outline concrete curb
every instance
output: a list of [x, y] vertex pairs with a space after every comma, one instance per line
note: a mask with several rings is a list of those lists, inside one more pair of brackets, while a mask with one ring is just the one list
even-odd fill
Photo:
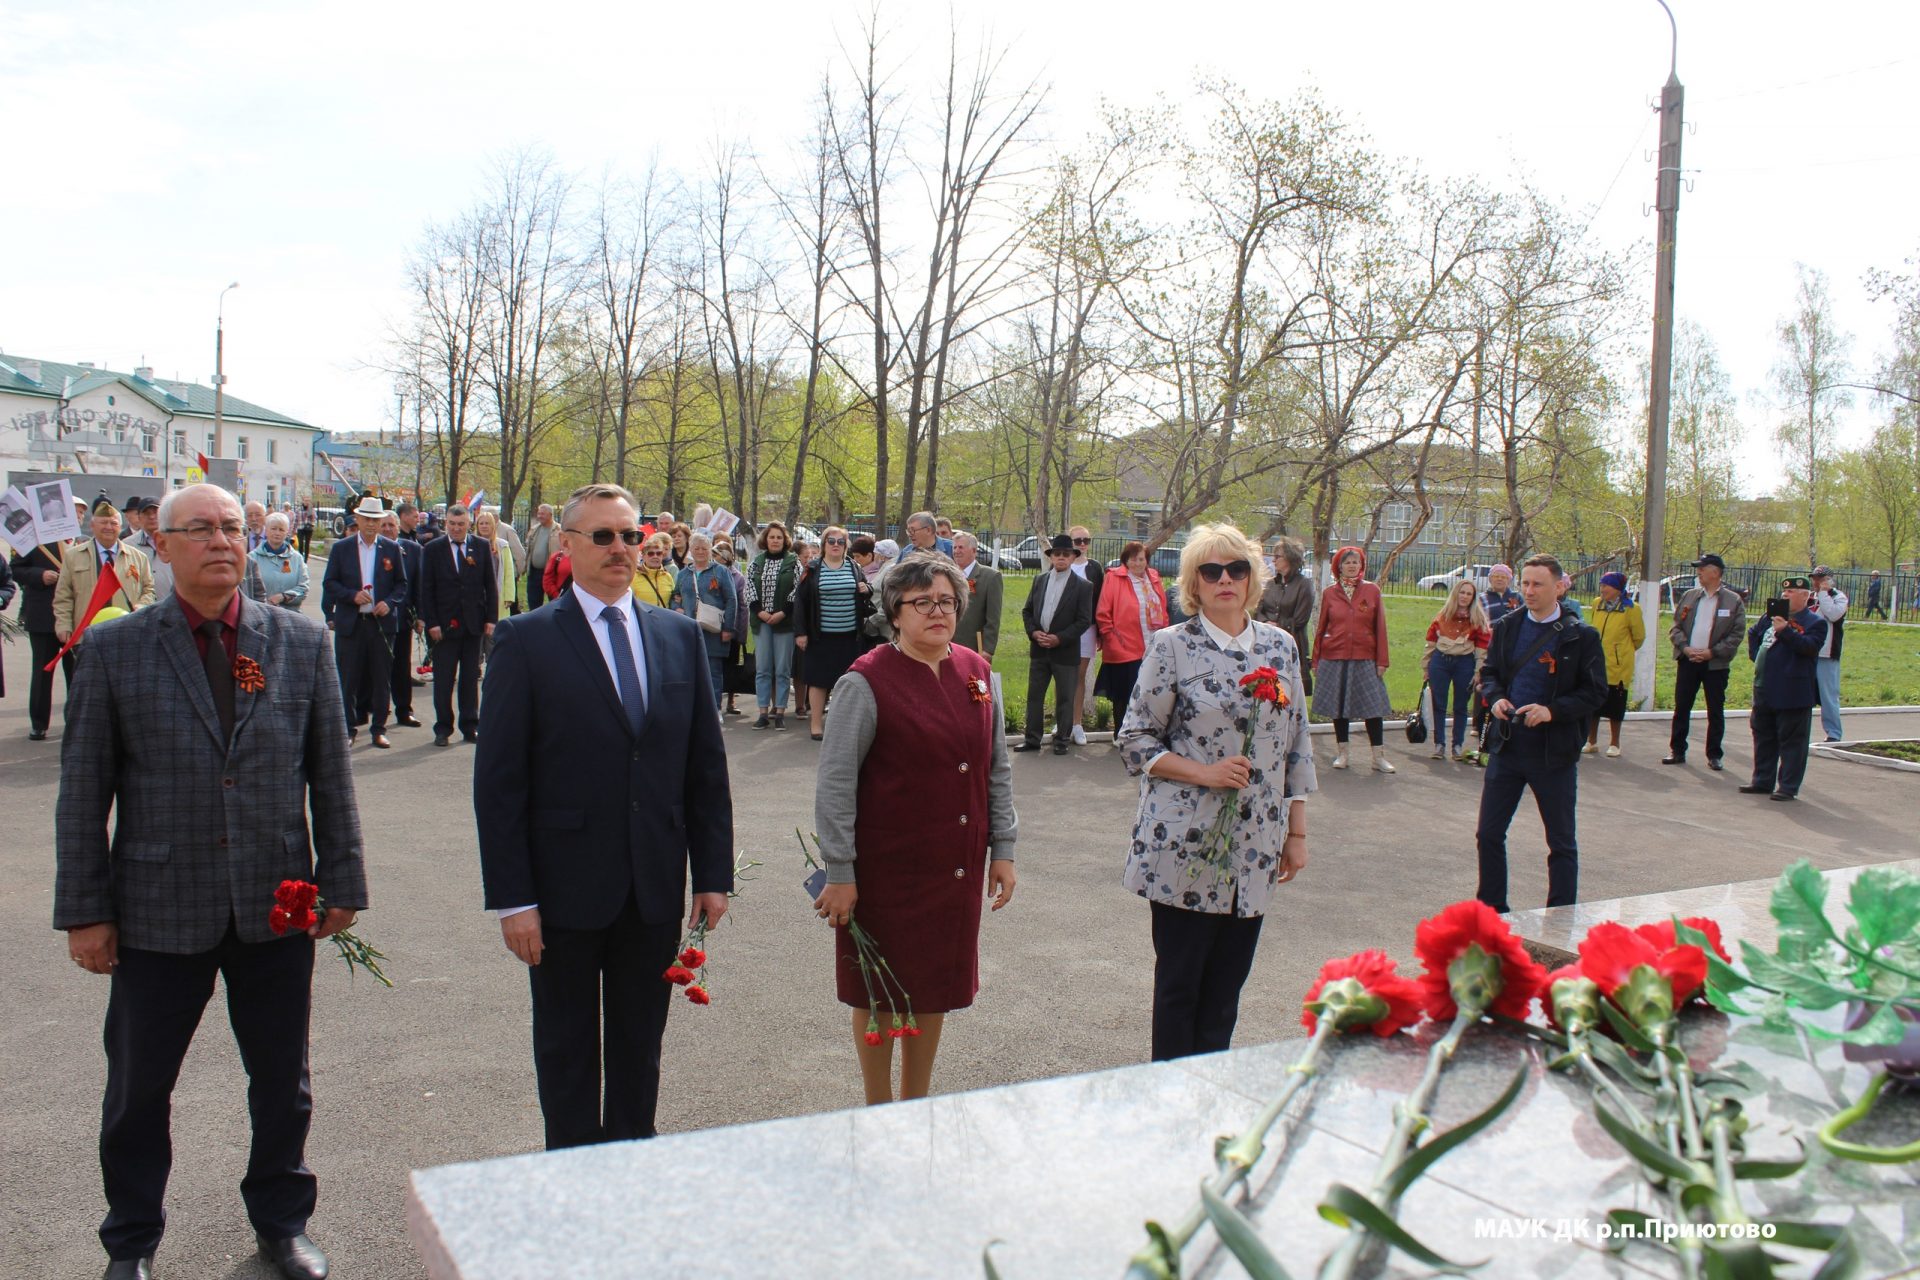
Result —
[[1920, 773], [1920, 763], [1894, 759], [1846, 749], [1849, 744], [1831, 744], [1822, 743], [1810, 745], [1809, 754], [1838, 760], [1842, 760], [1878, 768], [1896, 771]]

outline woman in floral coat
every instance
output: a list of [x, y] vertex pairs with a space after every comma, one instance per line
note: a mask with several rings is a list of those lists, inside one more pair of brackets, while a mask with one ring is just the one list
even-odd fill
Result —
[[[1152, 636], [1119, 738], [1129, 771], [1145, 780], [1122, 883], [1149, 900], [1156, 957], [1151, 1057], [1162, 1060], [1229, 1048], [1241, 989], [1251, 968], [1263, 918], [1276, 885], [1291, 881], [1308, 863], [1304, 796], [1316, 789], [1298, 649], [1285, 630], [1250, 618], [1265, 578], [1260, 548], [1235, 527], [1222, 524], [1197, 528], [1181, 552], [1179, 587], [1189, 620]], [[1275, 670], [1282, 704], [1263, 706], [1241, 687], [1241, 680], [1262, 667]], [[1236, 806], [1224, 868], [1204, 857], [1210, 834], [1226, 804]], [[1256, 716], [1252, 746], [1243, 754], [1248, 717]]]

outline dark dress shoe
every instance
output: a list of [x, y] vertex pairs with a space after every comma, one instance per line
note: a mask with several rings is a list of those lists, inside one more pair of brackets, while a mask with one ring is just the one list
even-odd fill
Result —
[[1774, 801], [1785, 802], [1795, 801], [1797, 797], [1796, 793], [1785, 791], [1776, 790], [1770, 794], [1770, 799]]
[[103, 1275], [103, 1280], [153, 1280], [152, 1257], [141, 1257], [132, 1259], [119, 1259], [110, 1261]]
[[374, 748], [383, 749], [387, 749], [391, 747], [391, 743], [384, 733], [380, 733], [376, 732], [371, 735], [371, 744]]
[[1763, 785], [1749, 784], [1739, 786], [1738, 791], [1743, 794], [1770, 794], [1772, 790], [1768, 787]]
[[289, 1280], [325, 1280], [329, 1273], [329, 1265], [325, 1255], [306, 1235], [302, 1234], [286, 1239], [272, 1241], [256, 1236], [260, 1251]]
[[437, 734], [433, 741], [433, 746], [443, 748], [451, 746], [451, 740], [449, 735], [441, 734]]
[[1069, 751], [1070, 743], [1065, 741], [1056, 741], [1053, 745], [1053, 754], [1060, 756], [1066, 755]]
[[1013, 744], [1009, 749], [1014, 752], [1031, 752], [1040, 750], [1042, 745], [1039, 741], [1022, 740]]
[[412, 727], [423, 727], [421, 721], [416, 717], [410, 714], [406, 714], [397, 718], [394, 723], [399, 726]]
[[1685, 765], [1685, 754], [1670, 753], [1663, 758], [1661, 763], [1665, 765]]
[[30, 741], [42, 741], [46, 740], [48, 735], [46, 730], [30, 730], [28, 737]]
[[1709, 769], [1715, 772], [1723, 771], [1725, 766], [1722, 759], [1717, 757], [1708, 757], [1707, 762]]
[[478, 740], [478, 734], [473, 732], [462, 733], [462, 742], [468, 744], [475, 744]]
[[349, 743], [350, 747], [357, 743], [358, 733], [358, 729], [349, 729]]

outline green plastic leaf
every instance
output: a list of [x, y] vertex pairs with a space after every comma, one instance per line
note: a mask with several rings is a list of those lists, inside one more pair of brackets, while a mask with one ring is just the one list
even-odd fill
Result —
[[1813, 1025], [1807, 1027], [1808, 1032], [1817, 1039], [1864, 1045], [1886, 1045], [1899, 1043], [1904, 1037], [1908, 1028], [1891, 1004], [1880, 1004], [1868, 1020], [1852, 1030], [1836, 1031]]
[[1829, 1249], [1827, 1259], [1813, 1276], [1813, 1280], [1851, 1280], [1861, 1274], [1863, 1263], [1853, 1232], [1844, 1227], [1835, 1228], [1839, 1237]]
[[1748, 971], [1754, 982], [1789, 998], [1801, 1007], [1809, 1009], [1825, 1009], [1858, 997], [1858, 991], [1833, 985], [1808, 967], [1795, 965], [1759, 949], [1743, 939], [1740, 944]]
[[1807, 1160], [1805, 1149], [1796, 1139], [1796, 1145], [1800, 1146], [1801, 1154], [1797, 1159], [1768, 1161], [1758, 1160], [1737, 1160], [1732, 1163], [1735, 1179], [1750, 1180], [1768, 1180], [1792, 1177], [1803, 1168]]
[[1001, 1274], [997, 1268], [991, 1256], [991, 1251], [994, 1246], [1003, 1242], [997, 1239], [989, 1242], [983, 1249], [982, 1260], [985, 1275], [988, 1280], [1002, 1280]]
[[1894, 868], [1874, 867], [1863, 871], [1853, 882], [1849, 903], [1864, 948], [1870, 950], [1905, 940], [1920, 927], [1920, 878]]
[[[1733, 999], [1727, 991], [1710, 980], [1704, 989], [1707, 1002], [1714, 1008], [1727, 1013], [1744, 1016], [1752, 1016], [1752, 1011]], [[1744, 988], [1751, 985], [1742, 977], [1740, 985]]]
[[1149, 1219], [1144, 1226], [1149, 1239], [1148, 1244], [1132, 1257], [1124, 1280], [1178, 1280], [1180, 1253], [1160, 1223]]
[[1362, 1194], [1337, 1182], [1330, 1187], [1318, 1210], [1322, 1218], [1338, 1226], [1351, 1228], [1357, 1226], [1418, 1261], [1442, 1271], [1459, 1273], [1485, 1266], [1487, 1260], [1465, 1264], [1452, 1262], [1415, 1239], [1377, 1205]]
[[1529, 1068], [1524, 1063], [1515, 1073], [1507, 1088], [1482, 1112], [1418, 1147], [1404, 1159], [1386, 1184], [1386, 1196], [1389, 1202], [1397, 1200], [1412, 1183], [1431, 1165], [1487, 1127], [1505, 1111], [1519, 1094], [1526, 1080]]
[[1603, 1036], [1595, 1035], [1590, 1037], [1588, 1042], [1595, 1058], [1627, 1083], [1648, 1092], [1658, 1089], [1658, 1069], [1649, 1063], [1640, 1063], [1616, 1042]]
[[1215, 1191], [1204, 1180], [1201, 1184], [1201, 1199], [1207, 1215], [1223, 1243], [1232, 1253], [1253, 1280], [1291, 1280], [1287, 1273], [1247, 1219]]
[[1627, 1046], [1641, 1053], [1653, 1053], [1654, 1043], [1622, 1012], [1609, 1000], [1602, 1000], [1601, 1005], [1603, 1016]]
[[[1634, 1210], [1616, 1208], [1607, 1211], [1606, 1218], [1614, 1229], [1608, 1241], [1609, 1250], [1616, 1253], [1624, 1251], [1629, 1244], [1646, 1244], [1664, 1248], [1669, 1247], [1659, 1238], [1657, 1225], [1660, 1220], [1648, 1214]], [[1621, 1228], [1630, 1225], [1634, 1228], [1632, 1240], [1624, 1238]]]
[[1774, 1280], [1775, 1272], [1773, 1264], [1760, 1243], [1743, 1241], [1736, 1243], [1706, 1242], [1705, 1247], [1706, 1273], [1709, 1280]]
[[1789, 944], [1809, 948], [1818, 948], [1837, 938], [1825, 914], [1827, 883], [1809, 860], [1802, 857], [1783, 872], [1771, 894], [1770, 909], [1779, 927], [1778, 931], [1783, 952]]
[[1603, 1103], [1596, 1101], [1593, 1108], [1596, 1118], [1604, 1129], [1631, 1155], [1644, 1167], [1663, 1178], [1685, 1184], [1708, 1183], [1704, 1169], [1669, 1152], [1661, 1145], [1616, 1115]]
[[1799, 1222], [1775, 1219], [1763, 1219], [1761, 1224], [1775, 1227], [1774, 1244], [1783, 1246], [1824, 1251], [1828, 1250], [1846, 1236], [1845, 1227], [1834, 1224]]

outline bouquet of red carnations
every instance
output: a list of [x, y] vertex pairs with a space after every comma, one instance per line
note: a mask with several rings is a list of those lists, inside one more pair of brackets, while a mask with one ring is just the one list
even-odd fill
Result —
[[[1202, 865], [1211, 866], [1220, 878], [1230, 875], [1234, 827], [1239, 814], [1239, 787], [1229, 791], [1196, 861], [1190, 866], [1189, 875], [1197, 877]], [[1279, 670], [1263, 665], [1242, 677], [1238, 685], [1249, 694], [1250, 701], [1240, 754], [1247, 757], [1252, 749], [1263, 703], [1271, 703], [1277, 711], [1290, 705], [1290, 700], [1281, 685]]]
[[[323, 917], [326, 907], [315, 884], [298, 880], [284, 880], [275, 893], [275, 904], [268, 917], [269, 926], [276, 935], [283, 935], [291, 931], [305, 932], [315, 927]], [[386, 958], [384, 954], [360, 938], [350, 929], [343, 929], [330, 936], [351, 974], [356, 967], [363, 968], [374, 978], [390, 989], [394, 983], [384, 974], [381, 964]]]

